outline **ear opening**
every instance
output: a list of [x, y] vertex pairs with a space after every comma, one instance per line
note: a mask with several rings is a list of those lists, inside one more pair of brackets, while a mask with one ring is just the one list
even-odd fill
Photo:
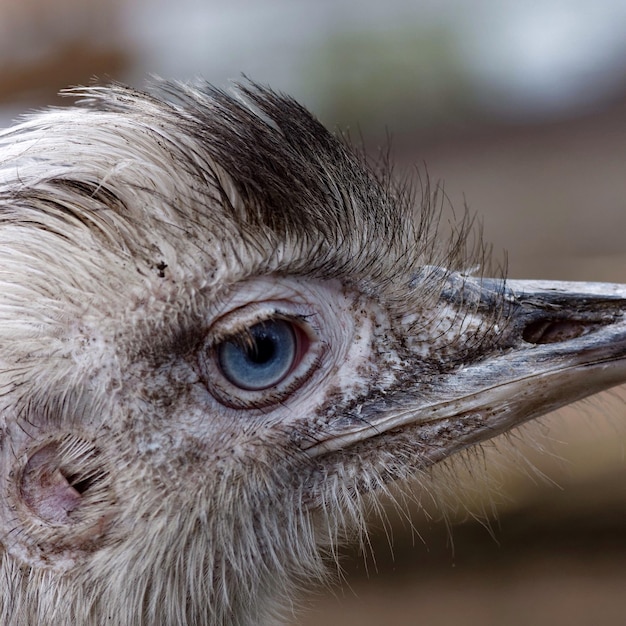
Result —
[[68, 434], [48, 440], [30, 448], [18, 457], [15, 470], [10, 473], [6, 502], [0, 504], [0, 525], [1, 540], [10, 553], [29, 565], [67, 568], [86, 553], [95, 551], [103, 543], [112, 515], [111, 505], [114, 501], [110, 476], [97, 446], [92, 442], [72, 434]]

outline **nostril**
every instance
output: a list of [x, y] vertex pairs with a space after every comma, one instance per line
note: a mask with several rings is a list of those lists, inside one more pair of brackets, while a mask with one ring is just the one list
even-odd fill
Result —
[[582, 335], [589, 331], [592, 326], [587, 322], [568, 320], [557, 320], [541, 319], [530, 323], [522, 330], [522, 337], [524, 341], [534, 344], [544, 344], [557, 343], [573, 339]]

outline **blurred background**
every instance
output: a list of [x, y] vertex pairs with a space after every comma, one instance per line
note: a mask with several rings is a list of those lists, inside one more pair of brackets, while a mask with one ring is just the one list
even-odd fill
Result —
[[[340, 127], [375, 153], [389, 144], [400, 173], [416, 170], [443, 185], [450, 206], [461, 214], [465, 203], [480, 216], [497, 262], [507, 260], [511, 277], [626, 282], [626, 1], [622, 0], [360, 0], [54, 0], [0, 0], [0, 125], [5, 126], [23, 112], [49, 104], [66, 105], [55, 93], [69, 85], [118, 80], [141, 86], [149, 73], [182, 80], [200, 76], [221, 87], [244, 74], [302, 99], [329, 127]], [[626, 623], [626, 424], [625, 393], [618, 390], [565, 410], [435, 472], [431, 480], [399, 495], [411, 515], [411, 522], [391, 504], [382, 515], [372, 515], [371, 546], [346, 548], [341, 579], [333, 588], [313, 591], [294, 612], [292, 626], [345, 625], [577, 625]]]

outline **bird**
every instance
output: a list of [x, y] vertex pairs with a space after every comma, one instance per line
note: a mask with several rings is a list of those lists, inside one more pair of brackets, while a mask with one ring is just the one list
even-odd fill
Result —
[[490, 265], [486, 246], [472, 238], [472, 218], [462, 218], [450, 236], [442, 236], [434, 196], [395, 178], [385, 163], [374, 162], [290, 97], [248, 80], [226, 91], [204, 82], [163, 81], [141, 90], [118, 84], [71, 89], [74, 105], [31, 114], [0, 135], [0, 623], [10, 626], [188, 625], [239, 626], [281, 623], [301, 589], [323, 578], [339, 544], [365, 530], [366, 503], [439, 462], [564, 405], [626, 381], [626, 285], [510, 279]]

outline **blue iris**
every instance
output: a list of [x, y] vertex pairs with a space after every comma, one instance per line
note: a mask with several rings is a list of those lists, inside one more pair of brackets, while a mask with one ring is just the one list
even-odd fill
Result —
[[233, 385], [246, 390], [263, 390], [278, 384], [291, 370], [297, 354], [297, 339], [291, 323], [281, 319], [273, 319], [258, 323], [247, 329], [245, 334], [223, 342], [217, 348], [219, 364], [223, 374]]

